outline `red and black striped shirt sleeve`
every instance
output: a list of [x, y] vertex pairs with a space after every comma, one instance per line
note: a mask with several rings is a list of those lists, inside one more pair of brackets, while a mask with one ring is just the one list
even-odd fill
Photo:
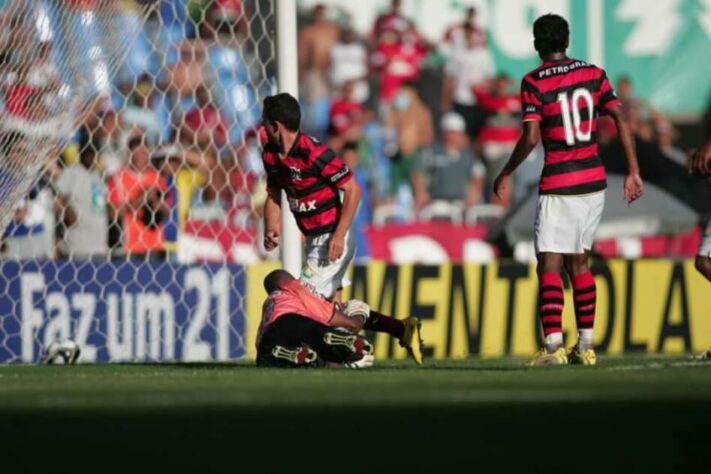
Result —
[[603, 115], [613, 107], [621, 104], [621, 102], [615, 93], [613, 88], [604, 70], [601, 77], [601, 81], [599, 89], [600, 94], [598, 103], [599, 111]]
[[327, 147], [314, 162], [314, 166], [318, 172], [320, 177], [331, 185], [337, 187], [341, 187], [352, 178], [352, 173], [348, 166], [343, 162], [341, 158], [336, 155], [334, 151]]
[[522, 81], [521, 88], [522, 120], [524, 121], [542, 121], [542, 108], [543, 106], [538, 88], [531, 78], [526, 75]]

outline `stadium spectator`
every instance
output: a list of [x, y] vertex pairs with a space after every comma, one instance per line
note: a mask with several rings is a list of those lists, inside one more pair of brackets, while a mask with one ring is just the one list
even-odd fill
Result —
[[[481, 147], [483, 156], [487, 165], [487, 171], [490, 178], [489, 186], [493, 184], [493, 178], [497, 176], [504, 166], [515, 146], [520, 134], [521, 101], [519, 95], [511, 90], [511, 81], [509, 76], [503, 73], [497, 76], [489, 89], [475, 89], [478, 104], [484, 114], [484, 121], [480, 136]], [[507, 188], [502, 194], [502, 198], [492, 195], [492, 201], [505, 207], [510, 207], [512, 188]]]
[[422, 101], [413, 85], [405, 84], [397, 93], [384, 122], [384, 126], [395, 130], [396, 144], [390, 155], [391, 167], [391, 174], [390, 191], [392, 196], [399, 193], [402, 186], [408, 184], [412, 166], [419, 151], [423, 148], [432, 144], [434, 140], [434, 130], [431, 112]]
[[362, 127], [365, 116], [365, 110], [361, 104], [354, 98], [355, 92], [355, 82], [349, 81], [344, 84], [340, 94], [332, 103], [329, 115], [330, 116], [329, 135], [332, 146], [340, 149], [343, 143], [333, 143], [334, 140], [342, 142], [359, 140], [362, 134]]
[[226, 120], [218, 108], [214, 105], [208, 88], [204, 85], [199, 85], [195, 91], [195, 105], [187, 111], [181, 123], [182, 130], [181, 141], [185, 144], [198, 147], [196, 148], [203, 151], [212, 145], [218, 150], [227, 144], [227, 129]]
[[157, 141], [162, 131], [160, 120], [158, 115], [154, 108], [155, 93], [152, 79], [148, 76], [143, 76], [137, 82], [130, 94], [128, 102], [123, 110], [122, 117], [122, 122], [126, 128], [130, 130], [136, 128], [142, 129], [151, 141]]
[[436, 201], [445, 201], [452, 204], [461, 205], [462, 209], [479, 203], [482, 195], [483, 186], [486, 173], [484, 166], [473, 154], [469, 146], [464, 119], [453, 111], [444, 115], [439, 123], [442, 134], [442, 141], [421, 151], [416, 159], [411, 176], [415, 197], [415, 206], [420, 210]]
[[59, 243], [59, 251], [61, 255], [72, 258], [105, 257], [108, 251], [108, 237], [109, 209], [107, 205], [107, 187], [102, 175], [97, 168], [98, 162], [98, 154], [95, 144], [88, 142], [81, 146], [78, 164], [65, 168], [55, 182], [56, 196], [54, 205], [62, 230], [62, 239]]
[[688, 162], [688, 158], [687, 154], [676, 146], [675, 143], [677, 136], [677, 132], [671, 123], [665, 119], [660, 119], [656, 125], [656, 134], [658, 144], [664, 156], [681, 166], [686, 166]]
[[653, 125], [651, 129], [647, 128], [650, 120], [657, 120], [661, 118], [660, 114], [656, 110], [649, 102], [638, 98], [634, 93], [632, 79], [627, 76], [622, 76], [618, 79], [617, 88], [617, 94], [622, 103], [623, 109], [625, 113], [629, 118], [632, 129], [638, 135], [642, 134], [644, 138], [650, 140], [652, 139]]
[[98, 147], [101, 166], [106, 177], [110, 177], [116, 173], [124, 166], [127, 153], [126, 147], [129, 134], [124, 129], [124, 124], [120, 113], [114, 109], [108, 108], [100, 114], [98, 126], [92, 132], [93, 138], [96, 142]]
[[355, 259], [361, 259], [369, 257], [369, 247], [368, 240], [364, 232], [365, 228], [371, 223], [372, 211], [370, 192], [370, 178], [365, 167], [360, 166], [360, 156], [358, 143], [354, 141], [348, 141], [340, 149], [340, 155], [343, 161], [351, 170], [357, 183], [361, 188], [361, 197], [360, 204], [354, 218], [352, 228], [356, 235], [356, 246]]
[[53, 195], [49, 186], [50, 180], [47, 175], [43, 175], [26, 196], [19, 201], [14, 207], [14, 218], [7, 227], [3, 236], [4, 256], [11, 258], [26, 259], [34, 259], [53, 258], [55, 254], [54, 243], [54, 231], [55, 221], [52, 206]]
[[467, 127], [467, 132], [471, 140], [477, 139], [483, 120], [483, 113], [474, 93], [474, 88], [484, 87], [495, 74], [495, 66], [492, 54], [486, 46], [477, 43], [477, 34], [475, 29], [467, 25], [464, 29], [465, 43], [461, 46], [453, 49], [445, 67], [445, 77], [442, 92], [442, 102], [441, 107], [443, 111], [453, 110], [464, 117]]
[[374, 70], [379, 75], [380, 93], [380, 101], [387, 103], [391, 102], [397, 92], [404, 83], [418, 80], [421, 72], [421, 63], [425, 56], [426, 52], [424, 48], [416, 42], [415, 36], [397, 31], [387, 31], [382, 34], [377, 47], [371, 57], [371, 64]]
[[298, 43], [298, 57], [300, 81], [305, 92], [304, 100], [309, 106], [305, 108], [305, 127], [320, 136], [327, 126], [328, 121], [327, 116], [331, 92], [330, 83], [330, 72], [331, 52], [333, 47], [338, 41], [341, 35], [340, 26], [336, 23], [328, 19], [326, 6], [319, 4], [314, 7], [312, 14], [312, 22], [300, 32]]
[[338, 42], [332, 47], [330, 54], [330, 67], [331, 71], [330, 75], [332, 86], [339, 91], [347, 82], [354, 82], [353, 99], [360, 103], [366, 102], [369, 98], [370, 92], [368, 81], [368, 53], [364, 44], [358, 40], [355, 32], [350, 28], [345, 28], [342, 31]]
[[467, 47], [469, 31], [473, 31], [474, 40], [472, 41], [478, 46], [486, 46], [486, 36], [484, 30], [480, 28], [477, 22], [477, 12], [476, 8], [472, 6], [465, 9], [465, 17], [463, 21], [455, 23], [446, 29], [443, 38], [444, 45], [450, 48], [455, 48]]
[[122, 225], [124, 232], [124, 249], [129, 256], [141, 258], [164, 257], [163, 225], [171, 211], [165, 195], [166, 184], [158, 172], [150, 163], [150, 150], [141, 135], [134, 135], [128, 142], [129, 159], [127, 165], [109, 180], [109, 201], [117, 210], [123, 221]]
[[178, 60], [169, 70], [168, 91], [176, 94], [178, 99], [192, 97], [193, 92], [200, 86], [208, 83], [208, 76], [204, 66], [207, 61], [207, 44], [199, 40], [189, 40], [181, 43], [178, 49], [179, 56]]
[[418, 31], [414, 22], [401, 13], [401, 0], [391, 0], [390, 5], [390, 9], [376, 18], [370, 33], [370, 42], [376, 47], [388, 37], [393, 34], [406, 36], [417, 46], [421, 46], [423, 42], [422, 36]]

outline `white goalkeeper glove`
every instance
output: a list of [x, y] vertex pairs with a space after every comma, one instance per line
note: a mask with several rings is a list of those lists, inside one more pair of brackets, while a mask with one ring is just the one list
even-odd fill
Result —
[[368, 368], [373, 366], [375, 358], [372, 354], [365, 354], [362, 358], [357, 361], [344, 363], [344, 366], [348, 368], [359, 369]]
[[368, 304], [360, 300], [353, 299], [348, 301], [342, 309], [344, 314], [349, 317], [361, 317], [365, 321], [367, 321], [370, 315], [370, 308]]

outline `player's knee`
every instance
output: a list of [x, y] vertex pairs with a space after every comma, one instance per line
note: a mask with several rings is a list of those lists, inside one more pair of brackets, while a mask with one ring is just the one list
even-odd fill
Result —
[[538, 255], [537, 271], [538, 275], [541, 275], [549, 273], [559, 273], [561, 269], [562, 261], [561, 256], [553, 254], [543, 253]]
[[570, 277], [573, 277], [581, 275], [589, 271], [588, 259], [586, 255], [573, 255], [566, 258], [565, 265], [566, 271]]
[[711, 281], [711, 257], [697, 256], [695, 260], [695, 267], [698, 272], [708, 280]]

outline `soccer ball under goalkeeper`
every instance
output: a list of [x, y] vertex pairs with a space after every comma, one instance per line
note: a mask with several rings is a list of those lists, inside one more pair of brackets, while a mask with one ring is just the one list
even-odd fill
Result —
[[55, 340], [46, 346], [43, 352], [42, 363], [47, 364], [70, 365], [75, 364], [80, 355], [81, 351], [78, 345], [73, 341], [69, 339], [65, 339], [63, 340]]

